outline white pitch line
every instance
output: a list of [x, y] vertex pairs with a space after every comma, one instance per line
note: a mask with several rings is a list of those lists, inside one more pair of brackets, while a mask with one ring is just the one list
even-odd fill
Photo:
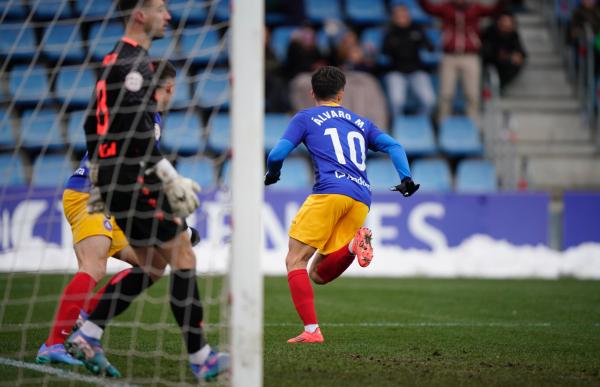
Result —
[[64, 379], [85, 382], [105, 386], [113, 386], [128, 387], [132, 385], [125, 383], [112, 382], [104, 378], [82, 375], [78, 373], [70, 371], [32, 363], [24, 362], [23, 361], [0, 357], [0, 365], [4, 365], [8, 366], [36, 371], [52, 375]]

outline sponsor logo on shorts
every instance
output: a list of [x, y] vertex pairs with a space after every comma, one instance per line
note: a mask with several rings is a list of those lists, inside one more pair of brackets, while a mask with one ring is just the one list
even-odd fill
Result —
[[362, 177], [356, 177], [341, 171], [335, 170], [335, 175], [337, 179], [342, 179], [344, 178], [353, 182], [368, 189], [370, 192], [371, 190], [370, 184], [365, 181]]
[[106, 230], [111, 231], [113, 230], [112, 225], [109, 219], [105, 219], [103, 223]]

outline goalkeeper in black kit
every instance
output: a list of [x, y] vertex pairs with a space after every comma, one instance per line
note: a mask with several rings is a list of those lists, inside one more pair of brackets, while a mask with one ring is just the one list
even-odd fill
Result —
[[172, 165], [162, 154], [157, 144], [154, 121], [157, 106], [154, 97], [154, 88], [157, 84], [156, 73], [148, 54], [152, 40], [163, 37], [166, 26], [171, 18], [164, 0], [119, 0], [118, 4], [126, 24], [125, 35], [103, 60], [96, 86], [93, 110], [89, 112], [85, 125], [86, 138], [90, 162], [90, 178], [93, 185], [88, 206], [92, 211], [106, 211], [113, 215], [135, 252], [141, 266], [129, 270], [117, 281], [111, 282], [105, 292], [112, 295], [100, 301], [85, 323], [66, 340], [65, 346], [70, 354], [83, 361], [88, 369], [97, 374], [119, 377], [120, 373], [106, 358], [100, 342], [105, 327], [112, 318], [123, 312], [140, 293], [154, 283], [148, 273], [156, 260], [162, 260], [171, 266], [170, 303], [174, 317], [181, 329], [187, 349], [192, 372], [200, 379], [209, 380], [228, 370], [230, 362], [229, 354], [213, 351], [207, 342], [202, 328], [203, 312], [196, 280], [196, 260], [188, 234], [185, 218], [199, 207], [198, 193], [200, 188], [193, 180], [180, 176]]

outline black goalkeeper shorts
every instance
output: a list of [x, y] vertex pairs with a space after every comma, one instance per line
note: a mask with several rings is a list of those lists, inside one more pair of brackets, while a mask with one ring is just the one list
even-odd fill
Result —
[[137, 182], [128, 187], [124, 186], [111, 190], [102, 193], [103, 200], [107, 204], [111, 214], [125, 234], [131, 246], [135, 247], [158, 246], [173, 239], [180, 233], [186, 231], [188, 227], [184, 219], [174, 216], [171, 208], [159, 182], [148, 184], [140, 176]]

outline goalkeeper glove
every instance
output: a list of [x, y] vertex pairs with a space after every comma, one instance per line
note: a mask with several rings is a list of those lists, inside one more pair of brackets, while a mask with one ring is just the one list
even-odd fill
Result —
[[163, 183], [165, 194], [170, 205], [174, 215], [183, 218], [187, 217], [197, 209], [200, 204], [197, 195], [201, 189], [199, 185], [191, 179], [183, 177], [179, 174], [168, 160], [162, 159], [152, 169]]
[[415, 193], [419, 188], [421, 184], [415, 184], [411, 177], [406, 177], [402, 179], [401, 184], [394, 186], [389, 189], [392, 191], [397, 191], [403, 194], [403, 196], [408, 197]]
[[274, 173], [272, 173], [269, 171], [268, 170], [265, 176], [264, 183], [266, 186], [271, 185], [277, 182], [280, 178], [280, 172]]

